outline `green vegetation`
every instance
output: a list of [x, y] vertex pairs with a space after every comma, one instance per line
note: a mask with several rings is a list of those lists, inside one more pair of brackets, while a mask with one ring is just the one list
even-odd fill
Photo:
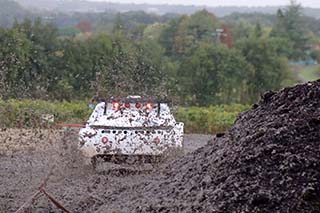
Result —
[[248, 105], [233, 104], [231, 105], [221, 105], [205, 107], [199, 107], [179, 108], [176, 112], [176, 119], [185, 123], [185, 133], [205, 133], [210, 134], [223, 132], [232, 126], [239, 113], [249, 109]]
[[313, 81], [319, 79], [320, 75], [320, 65], [316, 64], [318, 65], [299, 66], [298, 71], [298, 75], [300, 79], [301, 79], [305, 82], [309, 81]]
[[[188, 131], [205, 132], [222, 131], [232, 123], [237, 113], [245, 109], [247, 105], [257, 101], [262, 93], [269, 90], [276, 90], [297, 82], [289, 68], [288, 61], [299, 64], [307, 60], [320, 60], [320, 40], [317, 20], [303, 16], [301, 6], [293, 1], [285, 9], [279, 9], [277, 15], [237, 14], [221, 19], [206, 10], [202, 10], [190, 15], [156, 15], [143, 12], [109, 13], [94, 14], [90, 13], [56, 14], [52, 20], [32, 17], [23, 19], [17, 15], [9, 16], [4, 21], [5, 28], [0, 28], [0, 99], [5, 107], [1, 118], [6, 125], [15, 126], [22, 120], [27, 125], [34, 126], [32, 119], [39, 120], [42, 114], [55, 114], [58, 122], [73, 116], [76, 122], [89, 115], [83, 100], [90, 100], [94, 97], [124, 96], [131, 95], [154, 96], [172, 99], [181, 107], [176, 115], [186, 122]], [[318, 67], [301, 72], [300, 78], [311, 80], [317, 78]], [[47, 107], [40, 110], [35, 102], [13, 101], [20, 99], [47, 100], [52, 101], [52, 106], [48, 101], [42, 104]], [[10, 12], [24, 10], [17, 4], [6, 0], [0, 0], [6, 3]], [[261, 22], [253, 21], [256, 16]], [[78, 109], [74, 109], [78, 102]], [[39, 109], [32, 112], [32, 108]]]
[[184, 59], [182, 63], [181, 68], [178, 72], [180, 79], [180, 85], [185, 89], [181, 92], [184, 96], [183, 97], [194, 105], [199, 105], [203, 106], [209, 103], [236, 103], [247, 102], [244, 97], [248, 97], [250, 96], [247, 85], [249, 84], [248, 81], [254, 74], [254, 69], [236, 49], [229, 49], [223, 45], [212, 45], [207, 43], [203, 43], [196, 49], [193, 55]]
[[[35, 128], [52, 126], [56, 123], [84, 123], [89, 117], [92, 111], [88, 106], [88, 101], [64, 102], [57, 102], [37, 100], [38, 101], [30, 100], [9, 100], [5, 101], [0, 101], [0, 119], [1, 121], [0, 128]], [[211, 134], [221, 132], [223, 132], [232, 125], [239, 113], [250, 108], [248, 105], [233, 104], [231, 105], [223, 105], [204, 107], [180, 107], [174, 111], [177, 120], [185, 123], [185, 131], [188, 133], [206, 133]], [[54, 115], [54, 123], [49, 123], [43, 116], [48, 115]]]
[[3, 128], [10, 128], [14, 127], [25, 128], [31, 128], [44, 127], [48, 125], [54, 125], [54, 123], [51, 124], [41, 117], [47, 114], [54, 115], [54, 122], [58, 123], [63, 122], [83, 122], [87, 120], [92, 111], [88, 106], [87, 102], [82, 101], [74, 102], [57, 102], [38, 100], [37, 101], [31, 100], [5, 100], [7, 101], [0, 100], [0, 118], [1, 122], [0, 126]]
[[[89, 22], [83, 20], [75, 26], [82, 32], [74, 37], [67, 34], [59, 35], [60, 30], [50, 23], [44, 22], [39, 18], [32, 21], [27, 19], [20, 23], [15, 21], [11, 29], [0, 29], [0, 95], [1, 99], [22, 98], [30, 98], [58, 100], [78, 100], [89, 99], [95, 96], [105, 97], [114, 96], [124, 96], [132, 94], [148, 95], [173, 98], [181, 105], [193, 105], [206, 106], [214, 104], [250, 103], [255, 102], [264, 91], [278, 89], [282, 87], [290, 78], [287, 62], [290, 58], [301, 39], [295, 40], [280, 32], [276, 26], [271, 34], [259, 24], [249, 28], [245, 35], [236, 29], [231, 30], [212, 14], [203, 10], [189, 16], [184, 15], [164, 24], [152, 24], [157, 20], [154, 16], [150, 22], [144, 19], [151, 15], [130, 13], [123, 15], [119, 13], [115, 18], [112, 31], [93, 33]], [[231, 31], [238, 32], [238, 37], [234, 43]], [[299, 16], [290, 17], [290, 22], [300, 21]], [[138, 23], [132, 25], [127, 21], [129, 16]], [[292, 5], [284, 14], [290, 13], [292, 7], [299, 9], [298, 5]], [[288, 19], [285, 14], [281, 21]]]

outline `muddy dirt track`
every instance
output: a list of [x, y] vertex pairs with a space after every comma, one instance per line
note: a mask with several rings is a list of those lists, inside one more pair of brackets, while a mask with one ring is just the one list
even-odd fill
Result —
[[[127, 189], [131, 190], [137, 185], [154, 179], [152, 172], [166, 166], [167, 162], [155, 165], [131, 165], [121, 170], [113, 165], [106, 164], [102, 164], [95, 170], [84, 164], [83, 159], [76, 149], [77, 137], [77, 131], [44, 130], [2, 129], [0, 135], [0, 212], [14, 212], [26, 202], [38, 189], [41, 184], [51, 171], [45, 190], [71, 212], [126, 212], [128, 211], [119, 204], [127, 202], [124, 200], [116, 200], [117, 194]], [[212, 137], [207, 135], [185, 135], [185, 153], [191, 152], [200, 147], [204, 146]], [[23, 212], [32, 210], [32, 212], [61, 212], [44, 196], [42, 196], [35, 201], [33, 205], [27, 205]], [[170, 158], [170, 163], [175, 158]], [[102, 204], [108, 203], [107, 207]]]
[[[278, 92], [268, 92], [262, 96], [260, 101], [252, 106], [251, 110], [240, 114], [232, 127], [224, 134], [217, 135], [208, 144], [209, 136], [187, 135], [185, 149], [188, 154], [178, 158], [167, 157], [167, 163], [141, 166], [136, 164], [133, 169], [112, 167], [110, 163], [95, 170], [84, 165], [76, 148], [76, 132], [50, 131], [37, 131], [10, 130], [0, 131], [0, 201], [1, 212], [12, 212], [18, 209], [37, 189], [52, 168], [52, 173], [44, 189], [71, 212], [181, 212], [250, 213], [254, 212], [273, 213], [320, 213], [320, 80], [284, 89]], [[34, 201], [33, 212], [60, 212], [44, 196]]]

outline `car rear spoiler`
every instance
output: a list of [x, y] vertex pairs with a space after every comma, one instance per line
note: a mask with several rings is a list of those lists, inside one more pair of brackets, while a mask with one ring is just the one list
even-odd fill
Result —
[[154, 103], [171, 103], [171, 100], [169, 99], [162, 99], [154, 97], [141, 97], [137, 98], [133, 97], [121, 98], [116, 97], [113, 97], [109, 98], [94, 98], [93, 101], [100, 102], [104, 102], [111, 103], [115, 102], [128, 103], [138, 103], [136, 102], [144, 103], [149, 103], [147, 102]]
[[108, 103], [120, 102], [121, 103], [156, 103], [158, 106], [158, 117], [160, 114], [160, 104], [163, 103], [171, 103], [171, 100], [167, 99], [161, 99], [154, 97], [130, 97], [122, 98], [116, 97], [112, 97], [110, 98], [95, 98], [94, 101], [101, 102], [105, 102], [104, 114], [106, 114], [107, 107]]

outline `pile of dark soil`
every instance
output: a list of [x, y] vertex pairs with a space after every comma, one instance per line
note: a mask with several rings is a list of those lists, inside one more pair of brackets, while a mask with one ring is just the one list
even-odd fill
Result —
[[[234, 125], [224, 136], [216, 139], [206, 146], [169, 165], [156, 179], [132, 189], [129, 193], [132, 199], [126, 205], [131, 211], [152, 212], [320, 212], [320, 81], [317, 81], [281, 90], [277, 93], [269, 92], [262, 97], [259, 103], [254, 105], [252, 110], [240, 114]], [[119, 194], [119, 200], [124, 195]]]

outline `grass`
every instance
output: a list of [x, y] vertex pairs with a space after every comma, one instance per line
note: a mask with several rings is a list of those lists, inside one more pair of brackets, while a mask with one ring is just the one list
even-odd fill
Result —
[[[36, 128], [55, 124], [49, 124], [43, 119], [43, 115], [48, 114], [54, 115], [54, 122], [61, 123], [77, 123], [86, 121], [89, 117], [92, 111], [88, 106], [88, 101], [62, 102], [54, 102], [39, 100], [0, 100], [0, 128]], [[231, 104], [229, 105], [220, 105], [204, 107], [178, 107], [174, 113], [177, 120], [185, 123], [185, 133], [203, 133], [212, 134], [225, 131], [227, 129], [232, 126], [238, 114], [250, 108], [248, 105]]]
[[318, 79], [320, 78], [320, 66], [318, 63], [317, 65], [299, 66], [297, 69], [298, 78], [302, 81], [304, 82], [317, 80]]

